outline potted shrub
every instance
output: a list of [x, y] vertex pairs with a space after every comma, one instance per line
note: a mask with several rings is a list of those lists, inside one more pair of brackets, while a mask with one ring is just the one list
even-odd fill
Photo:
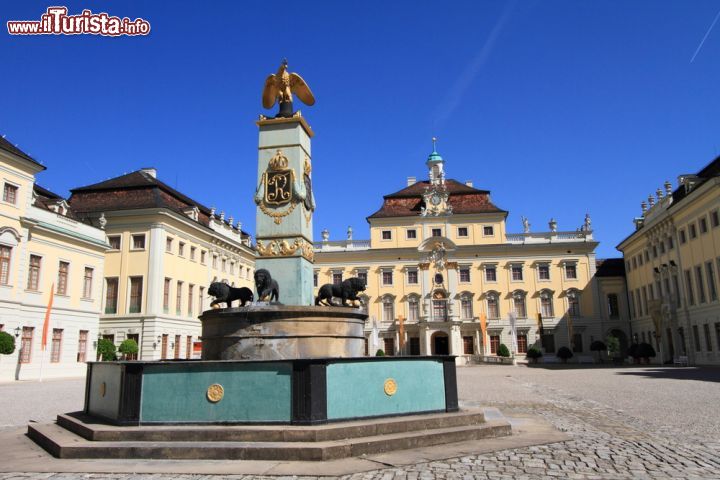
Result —
[[123, 359], [127, 359], [128, 356], [133, 355], [138, 353], [138, 346], [137, 342], [133, 339], [127, 339], [122, 342], [118, 348], [118, 352], [123, 353]]
[[567, 360], [573, 357], [573, 353], [568, 347], [564, 346], [560, 347], [556, 353], [556, 356], [561, 359], [563, 363], [567, 363]]
[[385, 356], [385, 352], [381, 349], [378, 349], [376, 352], [375, 356], [379, 357], [381, 356]]
[[97, 353], [100, 360], [105, 361], [112, 361], [116, 360], [116, 348], [114, 344], [111, 340], [107, 339], [99, 339], [97, 347]]
[[497, 355], [501, 357], [510, 357], [510, 352], [508, 348], [505, 344], [500, 344], [499, 348], [498, 349]]
[[13, 353], [15, 349], [15, 338], [10, 334], [4, 331], [0, 331], [0, 354], [9, 355]]
[[608, 351], [608, 355], [613, 359], [613, 363], [618, 364], [623, 364], [623, 359], [620, 355], [620, 343], [617, 337], [613, 336], [608, 336], [606, 339], [606, 343]]
[[592, 342], [590, 346], [590, 350], [594, 352], [598, 352], [597, 354], [599, 363], [603, 363], [602, 353], [603, 351], [607, 351], [607, 347], [605, 343], [599, 340], [596, 340]]
[[646, 364], [651, 360], [648, 359], [656, 357], [656, 353], [652, 345], [648, 343], [639, 344], [636, 352], [638, 357], [643, 359]]
[[530, 359], [533, 363], [537, 363], [539, 358], [543, 356], [541, 350], [536, 347], [532, 347], [526, 352], [526, 357]]
[[639, 365], [641, 357], [639, 354], [639, 344], [635, 343], [634, 343], [628, 348], [627, 353], [627, 355], [633, 358], [635, 363]]

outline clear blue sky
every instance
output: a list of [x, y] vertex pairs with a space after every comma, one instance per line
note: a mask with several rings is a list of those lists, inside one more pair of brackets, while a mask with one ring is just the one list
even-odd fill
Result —
[[[587, 210], [592, 216], [600, 257], [619, 256], [614, 246], [630, 232], [641, 201], [669, 178], [675, 185], [677, 174], [697, 171], [720, 153], [720, 24], [708, 35], [694, 61], [690, 61], [720, 9], [719, 1], [538, 1], [396, 2], [387, 0], [358, 2], [49, 2], [2, 2], [0, 132], [47, 166], [38, 183], [58, 193], [150, 165], [158, 168], [159, 178], [201, 202], [242, 219], [245, 229], [254, 234], [257, 131], [254, 121], [262, 110], [260, 99], [264, 79], [287, 56], [291, 69], [306, 78], [318, 101], [314, 107], [300, 107], [314, 129], [313, 160], [316, 195], [315, 239], [324, 227], [338, 240], [352, 224], [356, 238], [368, 238], [366, 217], [380, 207], [382, 196], [404, 187], [407, 176], [427, 177], [424, 163], [435, 134], [450, 177], [491, 191], [494, 203], [510, 212], [508, 231], [521, 231], [520, 215], [529, 217], [533, 230], [546, 230], [549, 217], [557, 218], [560, 230], [576, 230]], [[61, 3], [77, 14], [84, 8], [150, 21], [153, 30], [148, 37], [42, 36], [8, 36], [6, 20], [38, 19], [47, 6]]]

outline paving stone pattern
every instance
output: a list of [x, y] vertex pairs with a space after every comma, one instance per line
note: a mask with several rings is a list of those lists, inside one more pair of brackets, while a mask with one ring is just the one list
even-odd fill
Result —
[[[462, 402], [465, 406], [497, 406], [509, 415], [516, 413], [539, 415], [573, 438], [569, 441], [546, 445], [509, 450], [400, 467], [380, 469], [337, 478], [357, 480], [492, 479], [565, 479], [720, 479], [720, 434], [707, 435], [653, 421], [651, 411], [646, 418], [630, 415], [596, 400], [587, 398], [527, 378], [518, 378], [514, 375], [505, 375], [503, 381], [509, 391], [521, 389], [526, 395], [500, 401], [484, 399], [467, 399]], [[301, 480], [321, 477], [288, 477], [184, 475], [74, 474], [18, 474], [0, 474], [0, 479], [46, 478], [53, 480], [82, 478], [95, 479], [164, 479], [205, 480], [265, 478], [283, 478]], [[678, 405], [678, 415], [693, 414], [682, 411], [682, 405]], [[527, 399], [540, 399], [529, 403]], [[595, 372], [588, 369], [588, 376]]]

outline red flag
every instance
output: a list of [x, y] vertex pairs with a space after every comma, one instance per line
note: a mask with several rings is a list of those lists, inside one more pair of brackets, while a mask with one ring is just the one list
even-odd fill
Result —
[[54, 295], [54, 282], [51, 287], [49, 301], [45, 316], [43, 328], [42, 337], [41, 349], [44, 350], [46, 349], [47, 341], [47, 336], [49, 328], [50, 314], [52, 307]]
[[480, 316], [480, 323], [482, 340], [483, 350], [483, 356], [485, 353], [486, 338], [487, 324], [487, 318], [485, 313], [481, 313]]

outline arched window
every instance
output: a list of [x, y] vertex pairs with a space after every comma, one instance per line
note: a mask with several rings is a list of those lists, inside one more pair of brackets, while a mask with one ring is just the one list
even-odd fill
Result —
[[516, 290], [513, 294], [513, 305], [515, 314], [519, 318], [527, 318], [526, 299], [526, 293], [520, 290]]
[[554, 317], [553, 292], [549, 290], [543, 290], [540, 292], [541, 312], [543, 318], [550, 318]]
[[487, 303], [487, 315], [488, 319], [496, 319], [500, 318], [499, 299], [499, 295], [495, 292], [490, 292], [486, 295]]
[[408, 321], [412, 322], [416, 322], [420, 320], [419, 303], [419, 297], [416, 295], [410, 295], [408, 298]]
[[382, 300], [382, 318], [384, 322], [393, 322], [395, 317], [394, 312], [394, 300], [392, 296], [386, 295]]
[[580, 295], [579, 291], [575, 289], [572, 289], [567, 291], [568, 307], [568, 315], [571, 317], [578, 317], [581, 315], [580, 310], [580, 301], [579, 299]]
[[447, 299], [445, 293], [438, 291], [433, 294], [433, 320], [436, 321], [443, 321], [443, 322], [448, 320], [447, 304]]
[[461, 295], [461, 319], [472, 319], [473, 315], [472, 298], [470, 294], [466, 293]]

